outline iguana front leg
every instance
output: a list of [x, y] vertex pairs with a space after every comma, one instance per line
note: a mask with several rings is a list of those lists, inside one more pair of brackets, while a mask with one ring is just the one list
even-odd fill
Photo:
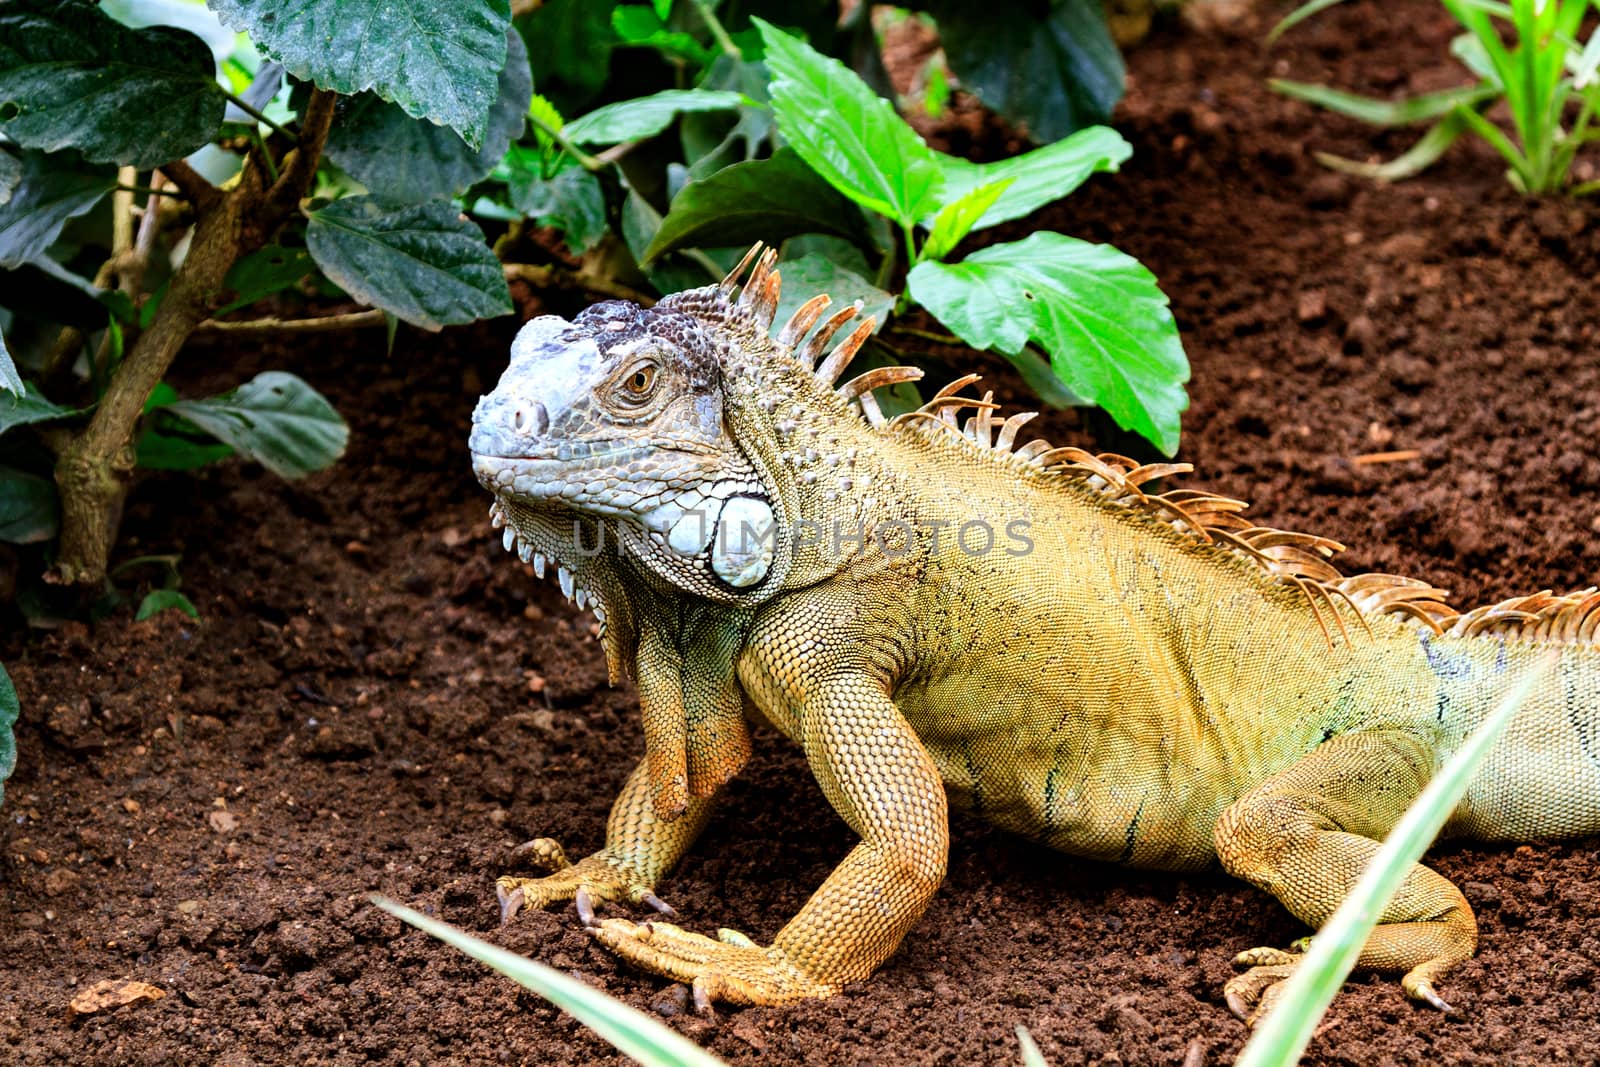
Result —
[[847, 983], [866, 978], [889, 956], [926, 909], [945, 873], [948, 849], [947, 804], [938, 769], [890, 699], [884, 683], [860, 674], [830, 678], [800, 708], [800, 738], [812, 769], [829, 800], [862, 840], [766, 948], [725, 929], [719, 941], [662, 923], [605, 919], [592, 931], [599, 940], [641, 968], [693, 984], [697, 1006], [718, 999], [736, 1003], [773, 1004], [836, 993]]
[[652, 780], [643, 760], [628, 779], [613, 806], [607, 823], [606, 844], [600, 851], [571, 865], [559, 844], [550, 839], [537, 839], [528, 846], [554, 873], [538, 878], [503, 876], [497, 882], [503, 921], [509, 921], [523, 906], [538, 907], [573, 899], [586, 927], [595, 924], [594, 904], [600, 901], [626, 901], [650, 904], [666, 914], [675, 914], [653, 894], [655, 883], [680, 860], [707, 822], [714, 803], [713, 798], [691, 799], [683, 816], [668, 823], [657, 818], [652, 801]]
[[[1435, 759], [1417, 738], [1397, 732], [1362, 732], [1335, 737], [1239, 799], [1224, 812], [1215, 829], [1215, 843], [1222, 865], [1231, 873], [1273, 894], [1296, 916], [1314, 928], [1323, 925], [1354, 886], [1384, 839], [1431, 777]], [[1409, 996], [1443, 1010], [1450, 1010], [1433, 986], [1437, 978], [1475, 952], [1477, 931], [1470, 905], [1451, 881], [1418, 863], [1385, 909], [1358, 960], [1357, 967], [1404, 974], [1400, 985]], [[1298, 963], [1299, 953], [1259, 947], [1240, 954], [1235, 960], [1252, 968], [1228, 982], [1225, 991], [1229, 1008], [1252, 1024], [1270, 1010], [1285, 979]]]

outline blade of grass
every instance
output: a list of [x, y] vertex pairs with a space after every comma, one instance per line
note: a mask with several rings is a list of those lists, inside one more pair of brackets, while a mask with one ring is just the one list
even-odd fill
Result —
[[1350, 93], [1317, 84], [1271, 78], [1268, 83], [1272, 89], [1292, 98], [1298, 99], [1376, 126], [1388, 127], [1414, 124], [1439, 118], [1449, 114], [1458, 106], [1473, 107], [1499, 96], [1499, 90], [1490, 85], [1469, 86], [1429, 93], [1394, 101], [1381, 100]]
[[1269, 32], [1265, 42], [1270, 46], [1288, 29], [1328, 8], [1343, 2], [1343, 0], [1308, 0], [1276, 24]]
[[1021, 1052], [1021, 1057], [1024, 1067], [1048, 1067], [1040, 1049], [1025, 1026], [1018, 1024], [1016, 1030]]
[[483, 941], [453, 927], [374, 893], [369, 899], [379, 908], [478, 960], [568, 1012], [624, 1054], [649, 1067], [726, 1067], [725, 1063], [647, 1015], [559, 971]]
[[1288, 981], [1278, 1006], [1259, 1024], [1234, 1067], [1289, 1067], [1299, 1061], [1316, 1027], [1353, 966], [1383, 910], [1442, 827], [1516, 711], [1552, 669], [1557, 654], [1553, 652], [1536, 661], [1434, 777], [1392, 831], [1352, 891], [1318, 934]]
[[1465, 130], [1465, 124], [1452, 115], [1434, 126], [1408, 151], [1388, 162], [1375, 164], [1353, 160], [1323, 152], [1316, 153], [1317, 161], [1332, 169], [1383, 182], [1398, 181], [1421, 172], [1440, 158]]
[[1452, 115], [1463, 121], [1474, 132], [1493, 147], [1507, 162], [1511, 169], [1520, 176], [1530, 192], [1542, 191], [1535, 184], [1529, 161], [1497, 126], [1470, 108], [1458, 108]]

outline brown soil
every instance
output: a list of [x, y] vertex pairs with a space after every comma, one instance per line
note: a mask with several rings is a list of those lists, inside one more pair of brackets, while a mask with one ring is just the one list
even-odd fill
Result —
[[[542, 1001], [372, 909], [365, 894], [378, 889], [668, 1016], [681, 1031], [732, 1062], [1018, 1063], [1013, 1026], [1027, 1024], [1052, 1062], [1227, 1063], [1245, 1035], [1218, 995], [1237, 949], [1286, 942], [1302, 932], [1270, 897], [1225, 878], [1150, 874], [1072, 860], [958, 817], [947, 884], [904, 947], [874, 978], [827, 1002], [686, 1017], [666, 983], [623, 969], [584, 937], [570, 911], [532, 914], [499, 930], [491, 883], [515, 842], [550, 834], [578, 852], [598, 846], [609, 801], [642, 747], [631, 693], [609, 690], [588, 621], [501, 551], [463, 453], [471, 403], [501, 370], [513, 322], [433, 337], [406, 332], [389, 360], [379, 334], [234, 352], [196, 344], [187, 388], [218, 388], [266, 366], [293, 369], [327, 392], [354, 425], [351, 453], [335, 472], [292, 487], [242, 465], [142, 482], [128, 509], [125, 554], [178, 551], [202, 624], [171, 614], [8, 640], [5, 654], [24, 702], [20, 768], [7, 789], [0, 908], [0, 1059], [21, 1063], [582, 1063], [608, 1061], [608, 1047]], [[1463, 145], [1433, 175], [1384, 191], [1322, 171], [1308, 152], [1393, 153], [1405, 143], [1268, 94], [1271, 73], [1383, 92], [1435, 88], [1450, 80], [1448, 19], [1422, 1], [1341, 7], [1264, 53], [1261, 20], [1203, 32], [1166, 28], [1131, 55], [1132, 88], [1118, 120], [1137, 150], [1124, 170], [1031, 222], [1115, 243], [1154, 268], [1177, 309], [1196, 371], [1183, 451], [1214, 488], [1254, 499], [1261, 519], [1351, 543], [1347, 566], [1422, 574], [1468, 601], [1595, 583], [1600, 569], [1596, 208], [1516, 199], [1487, 151]], [[1408, 1004], [1391, 980], [1359, 979], [1338, 999], [1309, 1057], [1314, 1063], [1590, 1061], [1600, 1043], [1593, 991], [1600, 955], [1600, 841], [1503, 849], [1446, 848], [1435, 861], [1477, 904], [1483, 946], [1444, 989], [1461, 1011], [1449, 1017]], [[769, 938], [852, 844], [792, 749], [767, 735], [694, 854], [660, 889], [699, 930], [728, 925]], [[101, 978], [151, 981], [166, 998], [73, 1022], [67, 1001]], [[960, 118], [945, 143], [993, 155], [1005, 140]], [[1043, 420], [1061, 442], [1089, 443], [1072, 414]], [[1026, 399], [1002, 364], [980, 360], [1010, 402]], [[1405, 449], [1421, 459], [1363, 465], [1357, 456]]]

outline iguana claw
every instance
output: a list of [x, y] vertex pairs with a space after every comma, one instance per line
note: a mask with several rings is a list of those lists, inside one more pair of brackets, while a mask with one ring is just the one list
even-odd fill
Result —
[[635, 966], [670, 979], [691, 984], [697, 1011], [709, 1013], [713, 1002], [770, 1005], [837, 993], [838, 987], [812, 979], [775, 946], [762, 947], [741, 933], [723, 928], [715, 939], [663, 922], [634, 923], [621, 918], [605, 918], [588, 932], [612, 951]]
[[571, 862], [559, 844], [547, 837], [530, 841], [513, 850], [512, 857], [545, 868], [549, 873], [543, 877], [504, 876], [497, 880], [497, 896], [500, 904], [502, 924], [509, 923], [523, 908], [539, 908], [572, 899], [580, 922], [590, 929], [598, 924], [597, 912], [606, 901], [624, 901], [647, 905], [663, 915], [676, 918], [675, 910], [655, 895], [650, 886], [626, 864], [602, 853], [587, 857], [576, 863]]

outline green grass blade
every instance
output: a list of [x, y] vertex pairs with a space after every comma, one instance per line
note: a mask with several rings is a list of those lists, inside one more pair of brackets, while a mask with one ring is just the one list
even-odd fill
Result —
[[1040, 1049], [1025, 1026], [1019, 1024], [1015, 1027], [1021, 1051], [1021, 1057], [1024, 1067], [1049, 1067]]
[[1600, 71], [1600, 29], [1596, 29], [1592, 34], [1582, 51], [1572, 65], [1573, 87], [1578, 90], [1587, 89], [1596, 77], [1597, 71]]
[[375, 905], [405, 922], [441, 940], [508, 977], [566, 1011], [626, 1055], [648, 1067], [725, 1067], [725, 1063], [649, 1016], [557, 970], [488, 943], [375, 893], [370, 898]]
[[1467, 86], [1423, 94], [1395, 101], [1381, 100], [1350, 93], [1317, 84], [1271, 78], [1268, 83], [1272, 89], [1283, 94], [1376, 126], [1389, 127], [1415, 124], [1446, 116], [1458, 106], [1476, 106], [1499, 96], [1499, 90], [1489, 85]]
[[1532, 179], [1530, 161], [1497, 126], [1470, 108], [1460, 108], [1453, 114], [1468, 126], [1471, 130], [1488, 143], [1505, 159], [1513, 171], [1520, 175], [1528, 189], [1533, 192], [1541, 191]]
[[1398, 181], [1415, 175], [1435, 163], [1464, 131], [1466, 126], [1452, 115], [1436, 124], [1409, 150], [1392, 160], [1376, 164], [1353, 160], [1323, 152], [1316, 153], [1317, 160], [1331, 169], [1382, 182]]
[[1259, 1024], [1234, 1067], [1288, 1067], [1297, 1063], [1332, 999], [1352, 969], [1383, 910], [1442, 827], [1474, 776], [1518, 709], [1553, 668], [1555, 652], [1540, 659], [1503, 697], [1494, 710], [1444, 765], [1397, 824], [1352, 891], [1317, 935], [1286, 985], [1278, 1006]]
[[1343, 2], [1343, 0], [1308, 0], [1275, 25], [1266, 36], [1266, 42], [1269, 46], [1276, 41], [1281, 35], [1294, 26], [1326, 9]]

